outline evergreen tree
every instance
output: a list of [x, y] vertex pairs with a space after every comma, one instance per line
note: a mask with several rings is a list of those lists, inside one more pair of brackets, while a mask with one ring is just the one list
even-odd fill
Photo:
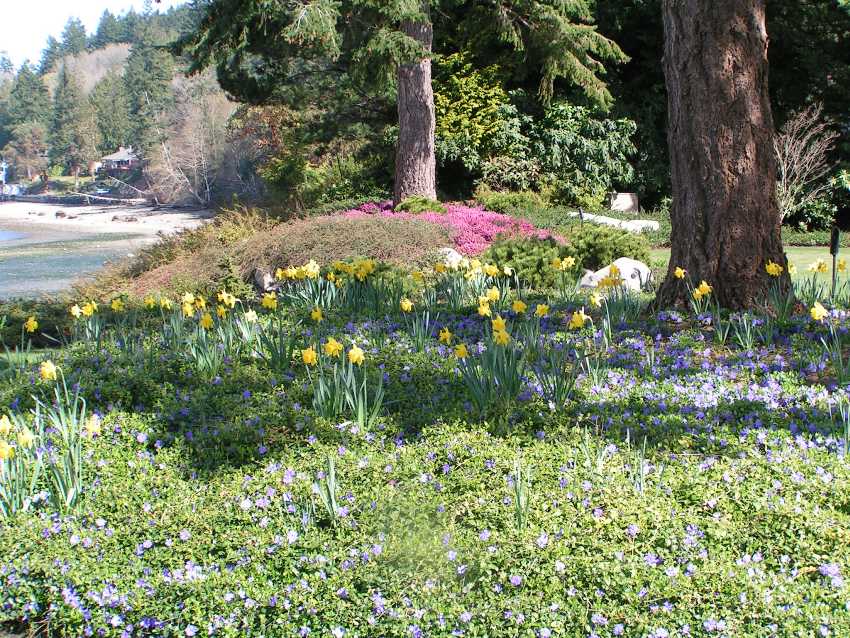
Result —
[[15, 78], [9, 97], [8, 116], [10, 129], [24, 122], [37, 122], [46, 125], [50, 117], [50, 100], [48, 91], [41, 77], [32, 70], [28, 63], [24, 63]]
[[30, 182], [37, 174], [45, 168], [47, 156], [47, 129], [41, 122], [28, 121], [17, 125], [12, 129], [11, 138], [7, 145], [3, 148], [3, 155], [13, 166], [17, 175], [25, 175]]
[[607, 106], [612, 99], [600, 77], [604, 70], [601, 60], [621, 61], [625, 57], [615, 44], [597, 33], [591, 22], [591, 0], [508, 0], [487, 4], [466, 0], [313, 0], [283, 5], [262, 0], [210, 0], [196, 33], [182, 41], [182, 49], [193, 54], [195, 71], [207, 64], [216, 64], [221, 86], [241, 99], [254, 102], [275, 101], [301, 93], [315, 75], [327, 75], [340, 66], [363, 86], [396, 93], [399, 128], [396, 164], [395, 201], [414, 195], [436, 197], [434, 137], [435, 122], [430, 60], [435, 26], [441, 27], [440, 16], [451, 11], [463, 24], [450, 26], [453, 34], [469, 45], [489, 36], [514, 53], [520, 53], [529, 67], [540, 69], [538, 88], [544, 102], [551, 98], [556, 80], [564, 79], [578, 86], [590, 100]]
[[102, 48], [108, 44], [121, 42], [125, 41], [125, 34], [122, 25], [116, 16], [107, 9], [103, 13], [98, 24], [96, 31], [92, 39], [92, 46], [95, 48]]
[[80, 19], [76, 18], [70, 18], [67, 23], [63, 31], [61, 47], [60, 48], [62, 55], [73, 55], [86, 51], [87, 39], [85, 28]]
[[99, 82], [94, 87], [89, 97], [99, 132], [100, 144], [99, 150], [103, 154], [108, 154], [123, 146], [129, 145], [131, 139], [132, 129], [129, 111], [129, 103], [126, 86], [124, 80], [118, 73], [113, 72], [108, 74]]
[[133, 146], [146, 155], [157, 142], [155, 130], [158, 116], [168, 108], [172, 98], [170, 85], [174, 72], [174, 62], [170, 53], [162, 46], [158, 44], [156, 34], [149, 28], [145, 28], [140, 34], [140, 38], [132, 47], [125, 69], [124, 78], [132, 128], [131, 139]]
[[56, 38], [49, 36], [48, 38], [46, 47], [42, 50], [42, 56], [38, 67], [39, 74], [43, 75], [51, 71], [56, 63], [62, 56], [62, 47]]
[[0, 76], [7, 74], [14, 74], [14, 66], [6, 51], [0, 51]]
[[82, 94], [81, 88], [71, 74], [67, 72], [63, 64], [59, 72], [54, 98], [53, 118], [50, 137], [50, 159], [52, 164], [62, 165], [77, 178], [85, 166], [97, 157], [97, 128], [92, 110]]

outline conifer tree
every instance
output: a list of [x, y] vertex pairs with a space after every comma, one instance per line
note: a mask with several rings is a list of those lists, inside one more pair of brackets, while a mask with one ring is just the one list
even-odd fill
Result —
[[30, 182], [46, 165], [47, 143], [47, 131], [44, 125], [39, 122], [30, 121], [19, 124], [12, 129], [10, 142], [2, 149], [3, 157], [11, 162], [17, 175], [25, 175]]
[[140, 28], [126, 64], [124, 77], [131, 121], [131, 143], [146, 156], [154, 145], [160, 141], [156, 137], [156, 120], [168, 107], [173, 99], [170, 86], [174, 72], [174, 61], [172, 55], [161, 43], [162, 35], [155, 32], [152, 25], [148, 24]]
[[116, 43], [124, 41], [124, 33], [121, 24], [116, 16], [106, 9], [103, 13], [98, 24], [96, 31], [92, 39], [92, 46], [95, 48], [101, 48], [109, 44]]
[[97, 129], [92, 112], [83, 96], [78, 83], [63, 65], [60, 69], [54, 94], [53, 117], [50, 138], [50, 159], [53, 164], [61, 165], [78, 179], [84, 167], [97, 156]]
[[34, 72], [28, 63], [24, 63], [15, 78], [9, 98], [8, 113], [9, 126], [12, 128], [25, 122], [38, 122], [44, 125], [48, 123], [50, 116], [50, 99], [48, 91], [43, 79]]
[[341, 66], [364, 86], [396, 94], [399, 127], [394, 198], [397, 202], [413, 194], [436, 198], [434, 137], [435, 123], [430, 59], [434, 35], [433, 16], [450, 9], [463, 18], [466, 28], [456, 30], [472, 42], [484, 32], [491, 33], [505, 46], [540, 68], [539, 89], [544, 102], [552, 95], [554, 83], [561, 78], [579, 86], [590, 99], [604, 105], [611, 99], [600, 76], [605, 72], [601, 61], [618, 61], [625, 57], [616, 45], [598, 33], [591, 23], [590, 0], [504, 0], [498, 3], [473, 0], [306, 0], [290, 3], [270, 3], [263, 0], [211, 0], [196, 32], [181, 43], [181, 48], [194, 56], [194, 71], [213, 63], [224, 88], [239, 98], [254, 103], [275, 102], [290, 88], [307, 87], [311, 78]]
[[130, 144], [132, 129], [130, 118], [128, 97], [124, 78], [117, 73], [111, 72], [95, 85], [89, 97], [99, 132], [100, 151], [104, 154], [112, 153], [121, 146], [125, 146]]
[[82, 22], [77, 18], [70, 18], [66, 24], [62, 36], [61, 51], [62, 55], [74, 55], [85, 51], [87, 43], [87, 38], [85, 28]]
[[58, 60], [62, 55], [62, 48], [58, 40], [52, 36], [48, 37], [46, 48], [43, 49], [41, 58], [38, 69], [39, 74], [43, 75], [51, 71]]

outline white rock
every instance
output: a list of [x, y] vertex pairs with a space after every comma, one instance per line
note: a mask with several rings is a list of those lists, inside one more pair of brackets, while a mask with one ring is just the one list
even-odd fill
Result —
[[[612, 263], [619, 269], [620, 276], [623, 280], [623, 284], [628, 290], [639, 291], [646, 287], [651, 282], [652, 276], [652, 271], [648, 266], [639, 260], [624, 257], [616, 260]], [[611, 264], [595, 272], [586, 269], [580, 281], [580, 286], [586, 288], [598, 288], [599, 282], [610, 275]]]

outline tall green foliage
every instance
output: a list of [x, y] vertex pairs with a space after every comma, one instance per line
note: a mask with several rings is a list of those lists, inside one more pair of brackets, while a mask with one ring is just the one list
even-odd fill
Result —
[[117, 73], [113, 72], [106, 75], [101, 81], [96, 84], [89, 97], [99, 132], [100, 151], [105, 154], [112, 152], [120, 146], [129, 145], [133, 128], [130, 117], [129, 102], [124, 78]]
[[78, 175], [88, 162], [93, 160], [97, 154], [97, 131], [91, 111], [76, 80], [63, 66], [60, 70], [54, 95], [53, 117], [50, 140], [50, 159], [53, 164], [60, 165]]
[[145, 27], [140, 35], [140, 39], [133, 44], [126, 66], [124, 76], [129, 109], [132, 116], [131, 138], [134, 146], [147, 155], [157, 143], [157, 117], [167, 109], [172, 99], [170, 85], [174, 72], [174, 61], [170, 53], [164, 48], [159, 35], [149, 27]]
[[61, 52], [62, 55], [74, 55], [85, 51], [87, 44], [87, 38], [85, 28], [80, 19], [71, 17], [68, 21], [62, 33]]
[[33, 121], [47, 124], [50, 117], [50, 100], [48, 90], [42, 79], [31, 68], [28, 64], [24, 64], [19, 71], [13, 84], [9, 98], [8, 117], [8, 126], [13, 127], [25, 122]]

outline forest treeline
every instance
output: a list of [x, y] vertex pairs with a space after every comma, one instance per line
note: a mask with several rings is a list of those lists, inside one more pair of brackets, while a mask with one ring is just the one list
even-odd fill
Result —
[[[233, 198], [270, 198], [289, 207], [304, 207], [390, 196], [398, 131], [395, 85], [388, 69], [377, 65], [365, 72], [350, 60], [339, 59], [321, 68], [291, 69], [270, 95], [238, 75], [222, 89], [213, 70], [187, 74], [194, 60], [176, 44], [197, 31], [208, 2], [197, 0], [175, 9], [115, 15], [105, 10], [95, 31], [88, 34], [79, 19], [70, 19], [61, 35], [48, 38], [41, 59], [14, 69], [7, 57], [0, 61], [0, 153], [10, 165], [10, 179], [87, 175], [100, 158], [128, 146], [140, 157], [139, 169], [124, 177], [132, 186], [163, 200], [206, 204]], [[469, 2], [446, 2], [433, 14], [433, 66], [438, 190], [441, 198], [469, 198], [477, 189], [534, 191], [553, 203], [600, 208], [610, 190], [638, 191], [644, 206], [663, 205], [670, 193], [666, 124], [667, 103], [661, 60], [663, 45], [661, 0], [581, 0], [576, 21], [613, 43], [592, 91], [567, 73], [553, 80], [550, 95], [541, 95], [541, 57], [531, 48], [518, 55], [483, 22], [472, 33]], [[835, 178], [850, 159], [850, 10], [838, 0], [767, 0], [771, 99], [777, 128], [812, 104], [822, 104], [822, 118], [839, 136], [830, 150], [829, 184], [789, 221], [809, 226], [823, 225], [833, 218], [844, 186]]]

